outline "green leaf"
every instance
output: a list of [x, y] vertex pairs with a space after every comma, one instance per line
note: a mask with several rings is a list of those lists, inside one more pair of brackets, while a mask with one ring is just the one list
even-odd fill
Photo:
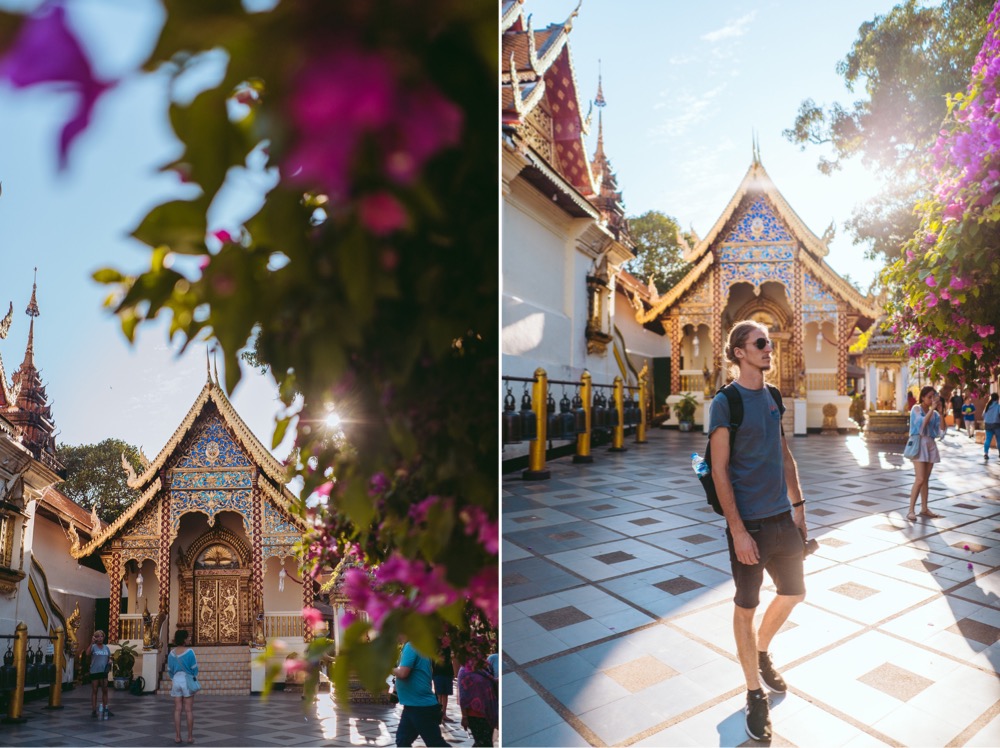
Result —
[[132, 233], [134, 237], [152, 247], [168, 246], [171, 250], [183, 253], [200, 254], [205, 253], [204, 240], [207, 230], [206, 218], [208, 203], [202, 197], [192, 201], [178, 200], [165, 203], [154, 208]]

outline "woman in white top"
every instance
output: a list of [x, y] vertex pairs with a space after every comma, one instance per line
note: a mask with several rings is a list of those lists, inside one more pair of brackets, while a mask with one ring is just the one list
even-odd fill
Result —
[[918, 515], [927, 518], [940, 518], [940, 515], [930, 510], [928, 503], [929, 478], [934, 464], [941, 460], [935, 440], [939, 435], [942, 421], [937, 409], [939, 397], [933, 386], [928, 385], [922, 388], [918, 402], [910, 411], [910, 436], [919, 436], [920, 440], [918, 453], [912, 460], [915, 472], [915, 479], [911, 490], [907, 520], [916, 521], [915, 504], [918, 493], [921, 497], [922, 509]]
[[167, 662], [168, 672], [172, 680], [170, 695], [175, 699], [174, 717], [175, 735], [175, 743], [181, 743], [181, 717], [182, 707], [186, 716], [188, 743], [193, 743], [193, 728], [194, 724], [193, 709], [193, 696], [201, 688], [197, 681], [198, 666], [195, 654], [187, 645], [188, 631], [182, 629], [175, 632], [174, 647], [169, 653]]

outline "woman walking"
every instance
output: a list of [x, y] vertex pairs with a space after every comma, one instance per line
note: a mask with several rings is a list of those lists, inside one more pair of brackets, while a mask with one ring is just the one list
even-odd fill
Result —
[[189, 632], [182, 629], [175, 632], [174, 647], [169, 654], [167, 662], [169, 674], [172, 680], [170, 695], [174, 698], [174, 711], [175, 743], [181, 743], [181, 717], [182, 707], [186, 716], [187, 730], [187, 743], [194, 743], [193, 734], [194, 719], [193, 714], [193, 696], [201, 688], [197, 681], [198, 666], [195, 654], [186, 644]]
[[928, 504], [929, 478], [934, 464], [940, 461], [939, 453], [935, 440], [940, 434], [941, 418], [937, 408], [938, 396], [934, 388], [928, 385], [923, 387], [920, 393], [919, 402], [910, 410], [910, 436], [919, 436], [920, 442], [917, 455], [912, 460], [915, 472], [915, 478], [909, 500], [908, 521], [916, 521], [915, 505], [918, 494], [921, 498], [922, 508], [919, 515], [926, 518], [938, 518], [942, 516], [930, 510]]
[[98, 630], [93, 633], [92, 644], [87, 648], [91, 659], [89, 671], [92, 690], [92, 718], [98, 717], [98, 699], [97, 694], [99, 686], [102, 691], [102, 713], [113, 716], [112, 712], [108, 709], [108, 674], [111, 668], [111, 651], [104, 641], [104, 631]]

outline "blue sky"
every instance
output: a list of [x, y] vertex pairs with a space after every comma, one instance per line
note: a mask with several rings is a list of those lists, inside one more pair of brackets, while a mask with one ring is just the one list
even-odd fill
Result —
[[[836, 270], [867, 286], [877, 273], [878, 264], [864, 260], [864, 248], [854, 246], [843, 225], [855, 206], [877, 191], [877, 177], [856, 164], [829, 178], [815, 168], [823, 149], [811, 147], [804, 152], [783, 138], [781, 131], [792, 126], [801, 100], [812, 97], [818, 104], [849, 103], [860, 97], [849, 92], [834, 68], [848, 53], [862, 23], [890, 10], [896, 3], [886, 0], [843, 0], [835, 4], [804, 2], [799, 0], [684, 2], [677, 0], [584, 0], [569, 39], [583, 108], [596, 95], [599, 59], [603, 76], [605, 150], [617, 175], [630, 216], [656, 208], [705, 236], [725, 208], [750, 165], [752, 132], [757, 132], [763, 164], [785, 198], [814, 233], [821, 236], [832, 220], [839, 228], [827, 260]], [[525, 6], [535, 29], [568, 18], [577, 0], [527, 0]], [[591, 154], [596, 144], [597, 109], [588, 140]]]
[[[29, 320], [24, 314], [31, 292], [34, 267], [38, 267], [38, 301], [41, 313], [35, 324], [35, 359], [46, 384], [60, 441], [77, 445], [116, 436], [143, 447], [151, 459], [172, 435], [206, 380], [205, 345], [196, 345], [178, 359], [161, 323], [141, 332], [136, 346], [128, 347], [116, 320], [102, 307], [107, 290], [89, 279], [92, 272], [103, 265], [138, 271], [148, 259], [148, 249], [127, 235], [153, 205], [180, 194], [175, 177], [158, 173], [158, 168], [180, 152], [167, 124], [163, 77], [133, 75], [99, 101], [91, 128], [73, 145], [68, 172], [56, 171], [56, 142], [65, 114], [72, 105], [72, 95], [43, 90], [15, 91], [0, 83], [0, 275], [0, 316], [14, 302], [14, 324], [6, 340], [0, 340], [0, 354], [9, 378], [23, 360]], [[71, 0], [69, 16], [93, 55], [98, 75], [115, 79], [134, 67], [150, 49], [162, 23], [162, 11], [154, 0]], [[276, 407], [276, 390], [269, 378], [249, 371], [232, 400], [253, 431], [269, 446]]]

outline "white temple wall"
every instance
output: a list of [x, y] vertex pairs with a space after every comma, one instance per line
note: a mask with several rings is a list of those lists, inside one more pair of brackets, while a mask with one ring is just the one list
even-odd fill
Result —
[[269, 611], [296, 611], [302, 609], [302, 588], [301, 579], [296, 560], [292, 557], [285, 558], [283, 565], [286, 574], [283, 591], [279, 591], [279, 575], [282, 568], [282, 561], [275, 557], [271, 557], [265, 562], [263, 583], [264, 595], [264, 610]]
[[820, 344], [820, 350], [817, 351], [817, 337], [820, 331], [820, 325], [815, 322], [809, 322], [804, 327], [803, 351], [807, 370], [822, 369], [831, 369], [836, 371], [838, 360], [836, 342], [836, 331], [832, 323], [824, 322], [822, 326], [823, 337]]

